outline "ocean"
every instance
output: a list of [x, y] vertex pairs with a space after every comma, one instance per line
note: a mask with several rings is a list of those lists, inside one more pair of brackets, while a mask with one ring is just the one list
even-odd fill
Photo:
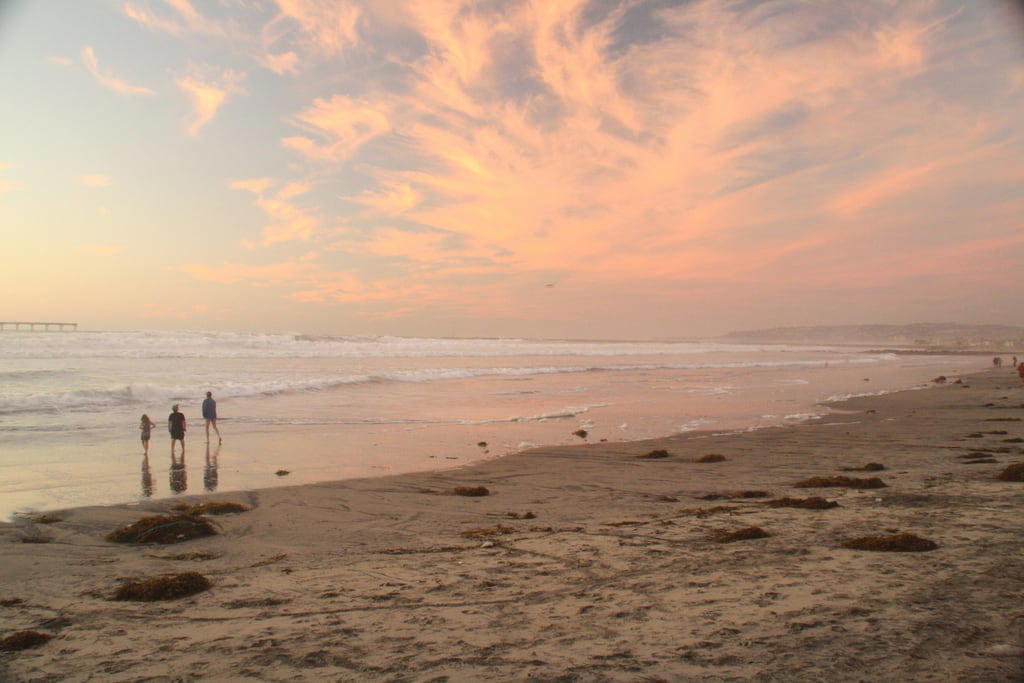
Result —
[[[963, 356], [905, 356], [848, 347], [720, 344], [711, 342], [674, 342], [368, 337], [317, 337], [293, 334], [130, 331], [126, 332], [0, 332], [0, 519], [17, 513], [217, 491], [231, 491], [455, 467], [540, 445], [645, 439], [698, 429], [720, 431], [792, 424], [830, 412], [829, 405], [845, 397], [927, 386], [938, 373], [953, 376], [985, 367], [989, 359]], [[179, 403], [189, 422], [184, 470], [171, 467], [167, 416], [173, 403]], [[207, 390], [216, 398], [224, 444], [207, 443], [199, 407]], [[143, 457], [138, 425], [143, 412], [157, 424], [147, 457]]]

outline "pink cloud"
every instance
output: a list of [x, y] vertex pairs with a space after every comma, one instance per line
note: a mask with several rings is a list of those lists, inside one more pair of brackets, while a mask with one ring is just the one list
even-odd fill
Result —
[[[598, 294], [571, 305], [599, 309], [606, 293], [640, 293], [663, 302], [684, 298], [701, 287], [769, 294], [806, 282], [850, 291], [867, 283], [980, 272], [995, 252], [963, 237], [982, 225], [994, 234], [1016, 225], [1010, 213], [980, 222], [982, 198], [1023, 177], [1014, 107], [1024, 93], [1022, 71], [986, 67], [986, 46], [1007, 36], [966, 22], [971, 9], [941, 15], [930, 2], [866, 3], [842, 12], [826, 4], [735, 5], [703, 1], [662, 8], [646, 17], [659, 31], [630, 41], [640, 4], [623, 2], [600, 16], [586, 0], [488, 5], [434, 0], [357, 4], [282, 1], [263, 34], [261, 60], [278, 73], [295, 73], [331, 56], [362, 66], [378, 57], [401, 75], [400, 86], [373, 78], [355, 85], [341, 76], [288, 119], [295, 132], [281, 138], [299, 173], [313, 160], [319, 190], [358, 176], [372, 186], [337, 194], [353, 228], [339, 239], [318, 207], [330, 201], [304, 185], [251, 180], [234, 185], [258, 195], [257, 204], [273, 221], [261, 233], [264, 246], [302, 241], [362, 258], [357, 267], [296, 272], [287, 286], [298, 300], [377, 304], [377, 312], [410, 310], [403, 295], [434, 309], [509, 315], [566, 301], [562, 287], [537, 304], [536, 283], [561, 276]], [[976, 100], [953, 85], [990, 71], [999, 88], [1000, 106]], [[423, 49], [390, 52], [374, 36], [415, 34]], [[945, 219], [933, 206], [946, 201], [960, 223]], [[1009, 241], [1002, 249], [1017, 254], [1021, 244]]]
[[102, 86], [124, 95], [154, 95], [154, 91], [142, 86], [133, 85], [126, 82], [112, 73], [109, 69], [101, 69], [97, 58], [91, 46], [85, 45], [82, 52], [82, 61], [87, 70]]
[[[313, 214], [295, 205], [290, 200], [309, 191], [309, 185], [301, 182], [287, 182], [274, 194], [267, 197], [266, 192], [277, 183], [270, 178], [241, 179], [230, 183], [230, 187], [258, 194], [255, 204], [273, 219], [272, 223], [263, 228], [261, 245], [266, 246], [298, 240], [309, 240], [316, 232], [320, 224], [320, 219]], [[249, 242], [248, 247], [256, 246]]]
[[331, 161], [343, 161], [349, 158], [366, 142], [389, 131], [390, 125], [387, 109], [383, 103], [372, 104], [336, 94], [329, 99], [316, 99], [312, 106], [298, 113], [295, 118], [299, 126], [323, 139], [323, 143], [304, 136], [287, 137], [282, 140], [283, 145], [310, 158]]
[[197, 75], [192, 75], [179, 78], [175, 81], [179, 88], [187, 95], [191, 102], [193, 110], [187, 124], [187, 130], [192, 137], [198, 135], [200, 129], [210, 122], [230, 95], [244, 92], [240, 86], [240, 82], [244, 79], [245, 74], [226, 69], [216, 77], [210, 78]]

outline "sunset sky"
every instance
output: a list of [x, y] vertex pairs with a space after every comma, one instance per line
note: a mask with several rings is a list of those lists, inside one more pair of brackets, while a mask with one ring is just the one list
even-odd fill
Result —
[[688, 337], [763, 326], [930, 321], [1024, 324], [1024, 13], [1010, 0], [763, 0], [480, 0], [3, 0], [0, 4], [0, 320], [71, 320], [91, 329], [179, 329], [450, 336]]

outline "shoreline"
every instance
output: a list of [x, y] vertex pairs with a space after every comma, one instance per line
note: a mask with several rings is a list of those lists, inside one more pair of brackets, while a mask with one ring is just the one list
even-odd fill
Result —
[[[516, 400], [504, 398], [521, 393], [504, 387], [501, 378], [444, 381], [442, 389], [453, 413], [464, 417], [447, 423], [437, 412], [425, 414], [419, 424], [390, 426], [331, 420], [288, 423], [262, 419], [277, 414], [260, 404], [238, 406], [250, 419], [232, 429], [233, 420], [224, 420], [229, 446], [204, 448], [201, 420], [198, 435], [191, 433], [187, 477], [169, 484], [159, 437], [148, 462], [119, 429], [98, 433], [85, 444], [73, 443], [74, 433], [47, 446], [23, 439], [6, 453], [7, 480], [0, 510], [0, 519], [80, 506], [131, 504], [203, 493], [199, 485], [209, 491], [246, 491], [456, 467], [533, 447], [657, 438], [698, 429], [724, 431], [788, 424], [832, 409], [833, 402], [851, 396], [920, 388], [938, 373], [955, 375], [980, 369], [978, 362], [932, 361], [861, 366], [856, 362], [811, 366], [798, 372], [806, 380], [790, 380], [791, 373], [772, 367], [744, 369], [739, 383], [722, 373], [711, 392], [696, 378], [696, 386], [680, 393], [666, 370], [667, 381], [638, 374], [633, 385], [619, 389], [614, 373], [599, 373], [586, 379], [591, 395], [581, 402], [565, 390], [582, 381], [574, 375], [543, 376], [545, 396], [538, 402], [528, 396]], [[495, 392], [505, 404], [482, 410], [457, 403], [466, 395]], [[301, 391], [277, 408], [284, 414], [304, 415]], [[348, 411], [340, 392], [333, 392], [325, 399]], [[390, 400], [419, 401], [415, 383], [407, 396], [392, 396]], [[640, 392], [642, 382], [661, 383], [651, 392]], [[589, 431], [588, 439], [580, 439], [571, 433], [579, 427]], [[292, 471], [284, 480], [273, 473], [281, 468]], [[489, 442], [489, 448], [476, 448], [479, 441]], [[361, 395], [374, 389], [362, 386]]]
[[[842, 411], [795, 425], [725, 433], [695, 431], [652, 440], [541, 447], [453, 469], [63, 510], [52, 525], [22, 519], [0, 525], [8, 556], [0, 573], [0, 595], [8, 628], [47, 631], [56, 638], [40, 648], [0, 656], [0, 673], [16, 681], [48, 674], [77, 681], [88, 670], [115, 680], [188, 676], [243, 679], [430, 679], [593, 678], [616, 680], [751, 677], [792, 680], [945, 678], [1010, 681], [1022, 674], [1024, 612], [1011, 597], [1021, 590], [1018, 503], [1022, 484], [993, 480], [999, 469], [1023, 459], [1015, 438], [1024, 437], [1024, 390], [1006, 368], [964, 376], [964, 383], [864, 397], [828, 405]], [[104, 542], [104, 534], [147, 513], [166, 511], [172, 503], [233, 500], [253, 506], [251, 512], [214, 518], [222, 534], [177, 545], [130, 547]], [[118, 578], [197, 570], [214, 582], [209, 592], [167, 603], [109, 603]], [[932, 538], [940, 548], [927, 553], [871, 553], [842, 549], [842, 539], [894, 529]], [[880, 476], [889, 486], [876, 490], [792, 488], [799, 478], [834, 475], [869, 462], [884, 463], [886, 470], [849, 476]], [[841, 506], [830, 510], [769, 509], [761, 499], [702, 497], [754, 490], [778, 497], [824, 496]], [[710, 543], [708, 533], [761, 525], [771, 536], [732, 544]], [[486, 486], [492, 494], [475, 499], [443, 494], [457, 486]], [[967, 464], [955, 456], [987, 447], [995, 463]], [[724, 455], [724, 462], [697, 464], [691, 460], [711, 452]], [[662, 460], [636, 458], [657, 447], [671, 454]], [[208, 553], [206, 560], [167, 559], [189, 553]], [[33, 534], [49, 543], [20, 543]]]

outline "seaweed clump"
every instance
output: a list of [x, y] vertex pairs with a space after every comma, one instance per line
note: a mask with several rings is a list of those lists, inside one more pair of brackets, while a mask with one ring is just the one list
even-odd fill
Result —
[[866, 536], [844, 541], [841, 546], [849, 549], [882, 552], [923, 552], [937, 549], [938, 545], [933, 541], [907, 533], [888, 536]]
[[842, 471], [882, 471], [886, 469], [884, 465], [880, 463], [871, 462], [864, 465], [860, 467], [846, 467], [842, 468]]
[[838, 501], [829, 501], [821, 497], [796, 498], [786, 497], [765, 501], [765, 505], [775, 508], [780, 508], [784, 507], [789, 508], [812, 509], [829, 509], [839, 507]]
[[832, 477], [813, 477], [796, 483], [793, 487], [800, 488], [831, 487], [842, 487], [860, 489], [868, 489], [883, 488], [887, 486], [879, 477], [873, 477], [864, 479], [841, 476], [834, 476]]
[[636, 456], [637, 458], [642, 459], [655, 459], [666, 458], [670, 456], [669, 452], [664, 449], [654, 449], [647, 453]]
[[140, 581], [130, 581], [119, 587], [112, 599], [119, 601], [142, 601], [147, 602], [178, 599], [199, 593], [209, 589], [212, 585], [207, 578], [196, 572], [187, 572], [179, 574], [158, 577]]
[[64, 520], [63, 516], [48, 513], [44, 513], [29, 519], [33, 522], [39, 524], [52, 524], [60, 522]]
[[216, 515], [246, 512], [251, 509], [243, 504], [232, 502], [211, 502], [194, 505], [181, 504], [173, 506], [172, 509], [178, 510], [189, 516]]
[[696, 459], [695, 462], [700, 463], [712, 463], [721, 462], [726, 460], [725, 456], [718, 454], [708, 454]]
[[470, 497], [481, 497], [489, 495], [490, 491], [486, 487], [482, 486], [469, 487], [465, 486], [460, 486], [452, 489], [450, 494], [454, 495]]
[[705, 518], [714, 514], [732, 512], [741, 508], [740, 506], [720, 505], [703, 508], [699, 507], [693, 508], [684, 508], [677, 511], [679, 515], [695, 516], [699, 518]]
[[40, 646], [52, 639], [53, 635], [30, 630], [22, 630], [14, 633], [0, 640], [0, 651], [10, 652], [28, 649]]
[[170, 544], [218, 534], [209, 522], [203, 519], [186, 515], [155, 515], [142, 518], [129, 525], [111, 532], [106, 537], [108, 541], [120, 543], [147, 543]]
[[524, 513], [509, 512], [505, 515], [512, 519], [522, 519], [526, 520], [531, 519], [535, 519], [536, 515], [532, 511], [528, 511]]
[[588, 435], [588, 432], [584, 429], [581, 428], [573, 432], [573, 435], [580, 437], [578, 438], [586, 439]]
[[1004, 481], [1024, 482], [1024, 463], [1016, 463], [1008, 466], [997, 476], [997, 480]]
[[719, 543], [727, 543], [745, 540], [757, 539], [769, 537], [771, 535], [759, 527], [751, 526], [732, 531], [719, 531], [714, 533], [710, 536], [710, 540]]

